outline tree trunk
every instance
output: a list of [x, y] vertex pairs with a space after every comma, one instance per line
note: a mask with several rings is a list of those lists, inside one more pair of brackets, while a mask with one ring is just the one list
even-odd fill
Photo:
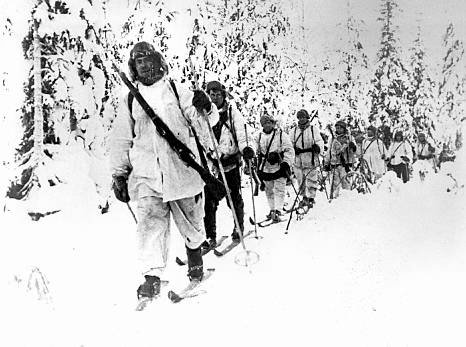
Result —
[[33, 47], [33, 65], [34, 87], [34, 132], [33, 130], [34, 147], [32, 155], [32, 159], [33, 167], [37, 167], [42, 160], [43, 150], [43, 142], [44, 136], [43, 125], [44, 121], [42, 105], [42, 87], [41, 64], [41, 46], [38, 31], [38, 24], [37, 20], [34, 20]]

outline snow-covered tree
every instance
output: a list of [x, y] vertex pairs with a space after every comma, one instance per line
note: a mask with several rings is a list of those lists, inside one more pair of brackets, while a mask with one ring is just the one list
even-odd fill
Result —
[[380, 15], [378, 20], [382, 25], [380, 45], [377, 55], [377, 64], [375, 73], [371, 83], [372, 87], [371, 94], [372, 103], [369, 121], [385, 124], [392, 126], [399, 126], [408, 127], [407, 121], [403, 119], [410, 115], [405, 102], [407, 86], [407, 71], [401, 59], [401, 55], [398, 36], [399, 27], [396, 23], [396, 16], [399, 10], [396, 0], [381, 0]]
[[356, 18], [352, 13], [350, 0], [347, 0], [347, 17], [345, 22], [339, 24], [340, 38], [340, 48], [337, 48], [335, 58], [338, 60], [334, 63], [335, 75], [335, 79], [332, 84], [335, 91], [334, 94], [338, 100], [337, 107], [337, 113], [348, 123], [351, 128], [359, 128], [367, 122], [369, 114], [370, 106], [367, 98], [369, 82], [368, 57], [365, 51], [361, 36], [361, 31], [364, 23]]
[[196, 46], [190, 50], [196, 67], [201, 70], [202, 83], [207, 80], [216, 79], [224, 83], [235, 98], [250, 124], [256, 124], [262, 112], [268, 112], [278, 116], [283, 112], [281, 100], [284, 94], [282, 79], [282, 58], [277, 43], [281, 37], [285, 36], [289, 26], [288, 19], [281, 9], [281, 2], [276, 0], [266, 2], [257, 0], [235, 1], [212, 0], [198, 6], [197, 27], [193, 34], [194, 39], [189, 41]]
[[[44, 1], [38, 0], [32, 10], [30, 32], [22, 41], [26, 59], [36, 63], [25, 86], [26, 97], [22, 111], [22, 118], [24, 133], [17, 155], [19, 170], [17, 181], [13, 183], [9, 191], [9, 196], [18, 199], [26, 198], [33, 188], [52, 186], [62, 183], [62, 178], [48, 169], [56, 156], [62, 149], [61, 145], [65, 144], [77, 133], [84, 141], [84, 148], [91, 152], [105, 148], [102, 144], [109, 127], [108, 113], [114, 113], [114, 104], [109, 92], [108, 72], [102, 61], [100, 43], [102, 7], [97, 2], [94, 6], [88, 1]], [[43, 81], [35, 83], [40, 77]], [[33, 44], [38, 40], [40, 45]], [[40, 64], [41, 71], [37, 71]], [[43, 120], [39, 120], [42, 113]]]
[[[140, 0], [136, 2], [122, 28], [117, 43], [119, 51], [127, 54], [134, 45], [140, 41], [147, 41], [154, 45], [157, 50], [164, 54], [171, 69], [177, 62], [174, 56], [170, 51], [169, 42], [171, 35], [168, 28], [175, 18], [178, 13], [168, 10], [164, 0], [159, 0], [155, 1], [151, 0]], [[126, 63], [128, 57], [125, 56], [120, 58]]]
[[422, 131], [428, 133], [432, 138], [432, 131], [435, 127], [434, 120], [434, 113], [436, 109], [435, 83], [431, 77], [428, 68], [426, 60], [424, 44], [421, 35], [421, 27], [418, 26], [416, 37], [410, 50], [410, 61], [409, 68], [410, 74], [409, 87], [407, 91], [407, 101], [412, 121], [411, 125], [415, 133]]
[[449, 24], [443, 37], [443, 46], [445, 53], [442, 61], [440, 78], [437, 97], [439, 101], [437, 135], [442, 142], [449, 143], [459, 136], [460, 125], [465, 116], [466, 90], [465, 92], [466, 82], [466, 76], [464, 72], [464, 43], [456, 37], [453, 24]]

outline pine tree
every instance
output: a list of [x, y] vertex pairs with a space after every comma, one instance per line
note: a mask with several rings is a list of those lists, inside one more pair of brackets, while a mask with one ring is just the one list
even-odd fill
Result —
[[372, 87], [371, 94], [371, 114], [368, 121], [384, 124], [391, 126], [401, 126], [406, 127], [408, 125], [404, 119], [408, 113], [405, 99], [406, 97], [407, 72], [401, 58], [397, 34], [399, 29], [395, 22], [396, 15], [399, 11], [398, 6], [395, 0], [381, 0], [380, 16], [378, 20], [382, 25], [380, 46], [377, 56], [377, 65], [374, 77], [371, 82]]

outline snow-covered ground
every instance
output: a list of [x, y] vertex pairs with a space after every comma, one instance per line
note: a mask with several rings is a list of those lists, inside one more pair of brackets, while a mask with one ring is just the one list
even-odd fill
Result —
[[[327, 204], [324, 193], [318, 196], [318, 205], [300, 221], [292, 220], [289, 233], [285, 234], [286, 223], [258, 230], [261, 239], [246, 238], [246, 248], [260, 254], [260, 262], [247, 268], [236, 264], [233, 260], [243, 252], [241, 246], [223, 259], [210, 254], [205, 258], [205, 266], [216, 268], [215, 275], [203, 285], [207, 294], [173, 305], [166, 296], [166, 290], [182, 288], [187, 282], [186, 269], [175, 264], [174, 257], [183, 254], [183, 244], [177, 230], [173, 228], [170, 260], [165, 276], [170, 282], [160, 299], [143, 312], [135, 312], [136, 296], [135, 290], [141, 279], [132, 271], [135, 264], [134, 241], [135, 223], [125, 205], [114, 201], [109, 213], [101, 215], [96, 207], [97, 199], [92, 197], [92, 186], [76, 168], [74, 175], [81, 184], [68, 184], [67, 201], [60, 212], [34, 222], [17, 206], [7, 204], [10, 211], [0, 214], [2, 229], [0, 233], [1, 346], [237, 346], [465, 346], [466, 340], [463, 325], [466, 313], [466, 210], [465, 189], [457, 186], [447, 173], [456, 178], [460, 187], [466, 180], [466, 157], [464, 149], [455, 162], [446, 164], [440, 173], [428, 175], [423, 182], [416, 178], [404, 186], [388, 175], [372, 194], [362, 195], [345, 191], [339, 199]], [[233, 227], [229, 211], [223, 201], [219, 213], [219, 235], [229, 235]], [[260, 195], [256, 201], [259, 217], [268, 211], [264, 196]], [[251, 199], [249, 187], [243, 189], [247, 212], [251, 211]]]

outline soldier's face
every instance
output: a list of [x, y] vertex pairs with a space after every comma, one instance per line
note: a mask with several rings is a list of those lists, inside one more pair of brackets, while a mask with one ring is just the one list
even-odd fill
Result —
[[135, 66], [138, 76], [142, 77], [143, 78], [149, 78], [153, 72], [154, 68], [154, 63], [153, 59], [149, 56], [142, 56], [144, 57], [139, 57], [135, 59]]
[[269, 133], [274, 129], [275, 123], [271, 120], [265, 120], [267, 121], [262, 121], [261, 124], [263, 128], [263, 131], [268, 134]]
[[345, 129], [341, 126], [340, 125], [336, 125], [335, 128], [335, 130], [336, 134], [340, 135], [345, 133]]
[[209, 91], [209, 95], [212, 101], [217, 106], [215, 107], [220, 108], [223, 106], [224, 100], [223, 93], [222, 91], [213, 89]]
[[298, 124], [302, 125], [306, 125], [309, 121], [309, 117], [305, 115], [301, 115], [301, 114], [297, 116], [298, 122]]
[[164, 75], [164, 71], [162, 67], [161, 62], [155, 57], [150, 55], [146, 55], [135, 58], [134, 63], [135, 61], [135, 68], [137, 73], [137, 77], [139, 81], [146, 85], [150, 85], [156, 82], [161, 79]]

